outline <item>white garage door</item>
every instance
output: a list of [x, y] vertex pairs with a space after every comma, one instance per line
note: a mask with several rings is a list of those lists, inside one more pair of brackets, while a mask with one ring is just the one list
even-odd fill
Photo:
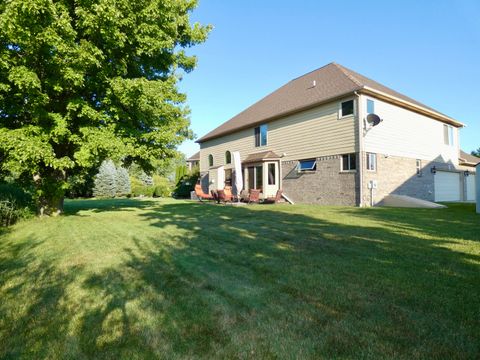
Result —
[[467, 190], [466, 192], [468, 201], [475, 201], [476, 199], [476, 180], [475, 175], [470, 174], [467, 178], [466, 176], [466, 182]]
[[437, 171], [434, 177], [435, 197], [435, 201], [461, 201], [461, 193], [460, 180], [459, 178], [460, 174], [453, 172]]

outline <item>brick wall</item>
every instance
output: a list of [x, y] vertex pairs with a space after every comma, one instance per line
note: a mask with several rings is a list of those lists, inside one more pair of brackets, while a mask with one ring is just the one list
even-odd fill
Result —
[[358, 205], [359, 199], [358, 172], [341, 172], [341, 156], [335, 155], [317, 158], [316, 171], [299, 173], [296, 169], [298, 161], [286, 161], [282, 162], [282, 186], [285, 193], [288, 196], [294, 201], [300, 203], [310, 203], [322, 205], [338, 205], [353, 206]]
[[[463, 168], [455, 165], [439, 161], [431, 161], [421, 160], [421, 173], [417, 175], [416, 159], [386, 155], [382, 154], [377, 154], [377, 171], [364, 170], [363, 193], [363, 204], [370, 206], [371, 194], [368, 184], [370, 180], [377, 180], [377, 189], [374, 189], [373, 194], [374, 204], [378, 204], [387, 195], [391, 194], [405, 195], [429, 201], [434, 201], [434, 175], [430, 170], [434, 166], [439, 170], [453, 171], [463, 173]], [[366, 154], [364, 154], [364, 164], [366, 164]], [[459, 176], [459, 181], [463, 180], [463, 176]]]

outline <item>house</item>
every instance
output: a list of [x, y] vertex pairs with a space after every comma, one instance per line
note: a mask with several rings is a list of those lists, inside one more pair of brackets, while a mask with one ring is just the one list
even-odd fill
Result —
[[388, 194], [407, 195], [430, 201], [453, 201], [474, 200], [474, 168], [469, 166], [468, 159], [460, 158], [459, 131], [464, 125], [460, 122], [423, 104], [336, 63], [331, 63], [325, 66], [292, 80], [199, 139], [200, 149], [200, 169], [204, 191], [221, 188], [227, 183], [231, 183], [233, 174], [232, 151], [240, 152], [245, 189], [260, 188], [264, 197], [271, 197], [280, 187], [294, 202], [333, 205], [369, 206], [379, 203]]
[[198, 168], [200, 163], [200, 152], [197, 152], [186, 160], [187, 166], [190, 171], [194, 168]]

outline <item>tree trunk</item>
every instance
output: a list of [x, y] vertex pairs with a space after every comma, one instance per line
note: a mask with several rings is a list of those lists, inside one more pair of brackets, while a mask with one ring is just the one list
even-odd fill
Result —
[[38, 204], [38, 216], [57, 216], [63, 214], [64, 210], [64, 196], [60, 197], [46, 198], [44, 197], [40, 198]]
[[65, 183], [66, 177], [64, 171], [50, 171], [43, 175], [37, 174], [33, 176], [37, 192], [37, 211], [39, 216], [58, 216], [64, 212], [64, 207]]

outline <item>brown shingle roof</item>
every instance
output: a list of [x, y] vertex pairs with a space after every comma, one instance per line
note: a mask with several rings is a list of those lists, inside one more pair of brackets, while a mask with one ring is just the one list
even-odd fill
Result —
[[258, 162], [263, 160], [270, 159], [278, 159], [281, 157], [272, 151], [262, 151], [264, 152], [252, 153], [254, 154], [249, 154], [243, 162], [244, 163]]
[[464, 160], [464, 163], [476, 164], [480, 163], [480, 158], [473, 155], [467, 153], [462, 150], [460, 150], [460, 160]]
[[245, 128], [317, 105], [352, 93], [357, 91], [370, 89], [404, 101], [437, 114], [451, 120], [455, 121], [427, 106], [395, 91], [336, 63], [331, 63], [318, 69], [292, 80], [210, 132], [198, 140], [199, 143]]
[[200, 159], [200, 152], [198, 152], [196, 153], [187, 159], [187, 161], [199, 161]]

